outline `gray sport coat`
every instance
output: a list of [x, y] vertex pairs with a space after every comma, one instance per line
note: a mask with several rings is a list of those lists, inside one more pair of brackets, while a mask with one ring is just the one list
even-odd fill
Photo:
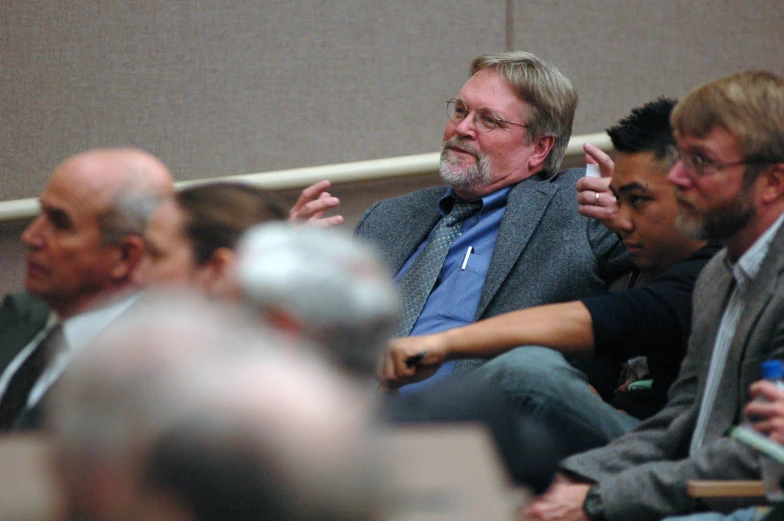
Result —
[[[601, 224], [578, 213], [576, 181], [586, 173], [581, 167], [564, 171], [548, 179], [534, 176], [515, 185], [509, 193], [506, 209], [499, 229], [497, 241], [482, 291], [475, 320], [531, 306], [574, 300], [605, 291], [610, 281], [631, 268], [632, 264], [617, 236]], [[425, 239], [440, 219], [438, 203], [448, 188], [442, 186], [420, 190], [398, 197], [379, 201], [366, 211], [358, 223], [355, 235], [378, 249], [391, 271], [395, 274]]]
[[689, 448], [705, 386], [711, 355], [724, 309], [733, 287], [732, 275], [726, 264], [726, 249], [719, 252], [703, 270], [697, 281], [693, 297], [693, 325], [687, 353], [678, 378], [671, 388], [665, 408], [633, 431], [604, 447], [568, 458], [561, 465], [562, 469], [599, 483], [608, 520], [658, 520], [669, 515], [691, 512], [695, 504], [686, 492], [686, 482], [691, 479], [760, 479], [757, 457], [748, 447], [726, 435], [728, 429], [742, 420], [742, 411], [749, 398], [749, 385], [761, 377], [761, 364], [767, 358], [784, 358], [784, 226], [775, 237], [755, 279], [749, 289], [752, 298], [740, 318], [723, 373], [715, 405], [709, 418], [703, 445], [695, 458], [689, 459]]

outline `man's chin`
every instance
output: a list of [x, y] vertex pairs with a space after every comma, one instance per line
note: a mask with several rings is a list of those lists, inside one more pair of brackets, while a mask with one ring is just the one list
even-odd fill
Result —
[[637, 254], [638, 255], [630, 254], [631, 259], [635, 266], [640, 272], [644, 273], [648, 272], [652, 270], [653, 264], [650, 259], [646, 256]]
[[443, 178], [443, 171], [451, 172], [454, 175], [463, 177], [469, 174], [469, 171], [477, 168], [478, 162], [474, 156], [466, 154], [458, 154], [451, 150], [445, 150], [442, 154], [440, 160], [440, 169]]
[[467, 168], [460, 168], [448, 163], [442, 162], [439, 170], [441, 179], [447, 184], [458, 190], [468, 191], [475, 187], [487, 184], [480, 177], [478, 170], [475, 166]]
[[24, 283], [25, 291], [32, 295], [40, 297], [46, 294], [48, 289], [47, 281], [41, 276], [41, 274], [34, 271], [28, 270], [25, 276]]
[[704, 225], [701, 219], [700, 219], [695, 216], [687, 215], [686, 212], [679, 209], [675, 223], [678, 230], [684, 235], [692, 239], [699, 240], [706, 240], [706, 233]]
[[26, 292], [34, 296], [39, 296], [42, 294], [42, 290], [41, 286], [32, 281], [26, 279], [24, 285]]

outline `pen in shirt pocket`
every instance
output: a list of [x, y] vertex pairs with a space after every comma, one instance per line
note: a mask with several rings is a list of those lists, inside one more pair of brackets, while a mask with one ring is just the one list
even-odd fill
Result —
[[475, 250], [471, 245], [467, 249], [466, 253], [461, 266], [461, 270], [465, 270], [468, 262], [471, 255]]

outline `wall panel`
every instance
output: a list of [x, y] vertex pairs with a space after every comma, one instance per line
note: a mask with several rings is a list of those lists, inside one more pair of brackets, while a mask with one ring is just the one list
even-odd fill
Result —
[[679, 97], [697, 85], [717, 77], [750, 68], [765, 68], [781, 74], [784, 70], [780, 52], [784, 45], [784, 7], [780, 0], [515, 0], [513, 14], [514, 48], [528, 50], [556, 64], [572, 79], [581, 97], [574, 129], [575, 133], [596, 132], [612, 124], [634, 107], [661, 95]]
[[[261, 3], [236, 0], [148, 0], [144, 2], [104, 1], [0, 0], [0, 169], [0, 200], [37, 196], [49, 172], [62, 158], [88, 147], [134, 145], [153, 151], [171, 166], [178, 179], [192, 179], [438, 151], [445, 120], [443, 101], [456, 93], [465, 79], [471, 57], [504, 49], [509, 21], [513, 48], [529, 50], [558, 65], [573, 79], [582, 97], [574, 132], [595, 132], [609, 125], [630, 108], [661, 94], [680, 96], [696, 83], [746, 67], [767, 67], [782, 73], [780, 56], [784, 41], [781, 0], [511, 0], [511, 20], [507, 20], [507, 0], [457, 2], [442, 0], [267, 0]], [[373, 182], [335, 188], [346, 204], [344, 212], [352, 223], [370, 201], [437, 180], [432, 177], [420, 180]], [[23, 254], [17, 239], [24, 223], [0, 224], [0, 292], [19, 288]]]

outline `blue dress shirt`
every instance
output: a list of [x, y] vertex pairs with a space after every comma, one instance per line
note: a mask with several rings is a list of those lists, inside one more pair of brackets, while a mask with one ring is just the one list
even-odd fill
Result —
[[[421, 335], [435, 333], [472, 323], [475, 319], [484, 283], [492, 257], [500, 224], [506, 208], [507, 197], [512, 187], [506, 187], [481, 198], [483, 205], [480, 211], [463, 222], [461, 233], [454, 241], [448, 252], [440, 273], [419, 317], [409, 335]], [[426, 380], [400, 387], [402, 393], [415, 392], [451, 375], [455, 361], [449, 361], [441, 366], [435, 374]], [[395, 277], [395, 283], [399, 281], [428, 243], [433, 232], [428, 237], [405, 263]], [[456, 197], [451, 187], [439, 202], [439, 210], [442, 215], [448, 214]], [[470, 246], [472, 251], [463, 267]]]

